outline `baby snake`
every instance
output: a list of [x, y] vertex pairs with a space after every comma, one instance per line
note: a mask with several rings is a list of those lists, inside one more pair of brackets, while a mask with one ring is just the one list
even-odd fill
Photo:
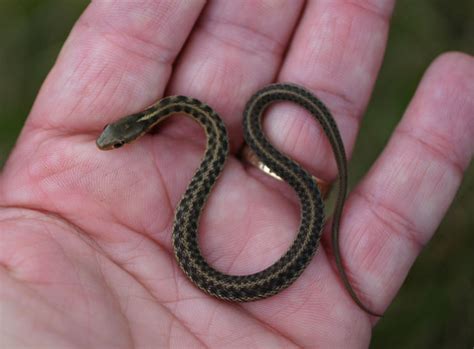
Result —
[[300, 86], [280, 83], [268, 85], [254, 94], [245, 106], [243, 127], [245, 142], [265, 165], [294, 189], [301, 203], [301, 221], [298, 233], [286, 253], [273, 264], [260, 272], [241, 276], [224, 274], [210, 266], [201, 254], [197, 236], [199, 219], [207, 198], [223, 169], [229, 150], [228, 136], [224, 123], [212, 108], [196, 99], [185, 96], [171, 96], [162, 99], [152, 106], [141, 112], [124, 117], [113, 123], [106, 126], [96, 142], [101, 150], [115, 149], [138, 138], [146, 133], [161, 121], [176, 113], [185, 113], [198, 122], [205, 130], [207, 137], [207, 145], [203, 159], [191, 180], [176, 210], [172, 238], [173, 247], [178, 264], [190, 280], [203, 291], [221, 299], [239, 302], [253, 301], [274, 295], [294, 282], [308, 265], [315, 253], [319, 244], [324, 219], [323, 202], [319, 189], [312, 176], [298, 164], [280, 152], [267, 140], [262, 131], [262, 114], [269, 104], [276, 101], [291, 101], [305, 108], [320, 124], [329, 140], [336, 159], [339, 175], [339, 188], [332, 223], [332, 242], [336, 265], [346, 289], [357, 305], [366, 312], [372, 315], [379, 316], [367, 308], [359, 299], [352, 287], [342, 264], [338, 241], [339, 227], [347, 189], [347, 165], [345, 152], [338, 128], [330, 112], [320, 100], [310, 92]]

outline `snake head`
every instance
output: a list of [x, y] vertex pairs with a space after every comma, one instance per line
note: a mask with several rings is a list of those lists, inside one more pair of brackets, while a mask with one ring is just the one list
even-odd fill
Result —
[[122, 118], [115, 122], [105, 126], [101, 134], [96, 141], [97, 147], [102, 150], [110, 150], [119, 148], [125, 144], [132, 142], [146, 132], [146, 125], [138, 121], [142, 114], [135, 114]]

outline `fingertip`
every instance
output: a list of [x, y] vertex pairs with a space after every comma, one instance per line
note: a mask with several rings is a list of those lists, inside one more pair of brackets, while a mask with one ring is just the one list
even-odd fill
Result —
[[466, 65], [474, 65], [474, 56], [463, 52], [457, 51], [449, 51], [441, 54], [435, 59], [432, 65], [438, 65], [452, 67], [460, 66], [462, 67]]
[[444, 53], [437, 57], [428, 68], [408, 109], [403, 124], [406, 128], [420, 129], [421, 124], [429, 132], [424, 137], [428, 137], [432, 143], [436, 137], [439, 150], [449, 150], [443, 152], [456, 163], [462, 171], [466, 168], [474, 151], [474, 97], [474, 56], [465, 53], [452, 51]]
[[454, 51], [450, 51], [440, 55], [432, 62], [425, 75], [424, 82], [435, 83], [437, 86], [452, 89], [460, 90], [459, 92], [469, 93], [472, 95], [474, 92], [474, 56], [462, 52]]

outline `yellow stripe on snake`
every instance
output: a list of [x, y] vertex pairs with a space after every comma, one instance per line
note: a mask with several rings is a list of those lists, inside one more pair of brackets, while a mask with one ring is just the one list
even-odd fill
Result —
[[263, 163], [295, 190], [301, 204], [301, 221], [296, 237], [285, 254], [269, 267], [257, 273], [242, 276], [230, 275], [220, 272], [209, 265], [201, 254], [198, 243], [198, 229], [199, 219], [207, 198], [223, 169], [229, 150], [229, 143], [226, 129], [222, 120], [212, 108], [196, 99], [184, 96], [174, 96], [163, 98], [154, 105], [141, 112], [124, 117], [106, 127], [96, 142], [98, 147], [103, 150], [114, 149], [139, 138], [164, 119], [176, 113], [184, 113], [194, 119], [204, 128], [207, 138], [207, 144], [203, 159], [191, 180], [176, 210], [172, 238], [172, 242], [177, 262], [189, 279], [204, 292], [222, 299], [239, 302], [253, 301], [271, 296], [292, 284], [301, 274], [310, 262], [318, 247], [324, 220], [324, 207], [320, 191], [312, 176], [298, 164], [280, 152], [267, 140], [262, 131], [262, 116], [267, 106], [276, 101], [291, 101], [305, 108], [322, 127], [331, 144], [337, 163], [339, 174], [339, 187], [332, 223], [332, 239], [335, 261], [343, 282], [351, 297], [360, 308], [372, 315], [379, 316], [368, 309], [359, 299], [352, 287], [342, 264], [338, 241], [339, 227], [347, 189], [347, 163], [344, 147], [336, 124], [330, 112], [320, 100], [310, 92], [299, 86], [291, 84], [273, 84], [265, 87], [253, 95], [247, 104], [244, 113], [244, 137], [247, 144]]

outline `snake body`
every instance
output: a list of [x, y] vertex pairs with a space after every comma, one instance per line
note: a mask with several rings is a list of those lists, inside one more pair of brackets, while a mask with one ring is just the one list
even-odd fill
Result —
[[184, 96], [173, 96], [162, 99], [152, 106], [141, 112], [127, 116], [107, 126], [97, 140], [97, 146], [104, 150], [117, 148], [140, 137], [164, 119], [176, 113], [185, 113], [201, 124], [207, 134], [207, 145], [202, 161], [191, 180], [176, 210], [172, 238], [173, 247], [176, 259], [180, 267], [190, 280], [203, 291], [221, 299], [239, 302], [246, 302], [265, 298], [273, 295], [292, 284], [301, 274], [310, 262], [318, 247], [324, 220], [324, 207], [320, 192], [312, 176], [298, 164], [277, 150], [267, 139], [262, 131], [262, 116], [267, 106], [276, 101], [291, 101], [305, 108], [322, 127], [331, 144], [337, 163], [339, 174], [339, 187], [332, 225], [332, 241], [336, 264], [344, 284], [350, 295], [360, 308], [372, 315], [377, 315], [364, 306], [352, 288], [342, 264], [339, 249], [338, 238], [339, 226], [347, 189], [347, 167], [344, 147], [336, 124], [330, 112], [318, 98], [302, 87], [291, 84], [271, 84], [256, 92], [247, 103], [244, 113], [244, 137], [247, 144], [267, 167], [290, 185], [297, 194], [301, 204], [301, 221], [297, 235], [288, 250], [273, 264], [262, 271], [247, 275], [228, 275], [215, 269], [207, 263], [200, 251], [198, 241], [198, 226], [201, 212], [212, 189], [223, 169], [229, 150], [227, 131], [222, 120], [212, 108], [196, 99]]

